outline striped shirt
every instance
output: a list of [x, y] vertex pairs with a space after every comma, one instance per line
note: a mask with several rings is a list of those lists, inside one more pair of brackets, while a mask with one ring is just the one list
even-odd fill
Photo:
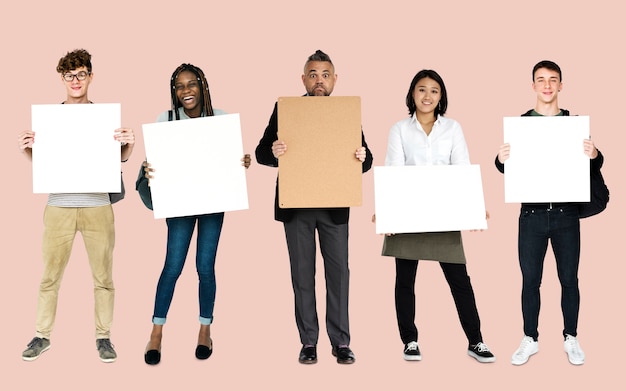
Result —
[[48, 197], [48, 205], [58, 207], [97, 207], [110, 204], [109, 193], [51, 193]]

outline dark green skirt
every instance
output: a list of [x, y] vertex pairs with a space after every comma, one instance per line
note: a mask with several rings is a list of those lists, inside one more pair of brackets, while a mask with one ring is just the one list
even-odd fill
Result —
[[460, 231], [452, 231], [450, 232], [416, 233], [398, 234], [384, 237], [382, 255], [411, 260], [431, 260], [448, 263], [466, 264], [466, 261]]

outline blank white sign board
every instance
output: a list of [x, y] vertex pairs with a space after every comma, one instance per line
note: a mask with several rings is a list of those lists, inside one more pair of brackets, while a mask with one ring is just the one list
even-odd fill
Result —
[[575, 202], [590, 202], [590, 175], [589, 158], [583, 152], [583, 141], [589, 137], [589, 116], [543, 116], [541, 117], [504, 117], [504, 142], [510, 144], [510, 157], [505, 162], [504, 182], [505, 186], [505, 202], [510, 203]]
[[75, 193], [120, 192], [121, 151], [120, 143], [114, 139], [115, 130], [120, 128], [121, 116], [121, 104], [51, 104], [47, 105], [32, 105], [32, 130], [35, 134], [35, 141], [32, 147], [33, 193]]
[[239, 114], [222, 115], [148, 124], [143, 124], [143, 133], [147, 160], [155, 170], [150, 185], [155, 218], [178, 217], [248, 209], [248, 201], [245, 169], [242, 165], [243, 150]]
[[433, 166], [379, 166], [374, 168], [376, 227], [376, 233], [406, 233], [456, 231], [487, 228], [486, 215], [480, 169], [480, 165], [435, 165]]

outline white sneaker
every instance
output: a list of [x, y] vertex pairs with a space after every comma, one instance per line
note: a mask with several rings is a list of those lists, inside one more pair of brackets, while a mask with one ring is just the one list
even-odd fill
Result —
[[567, 334], [564, 343], [564, 349], [568, 356], [569, 362], [574, 365], [582, 365], [585, 360], [585, 355], [576, 337]]
[[524, 336], [522, 340], [518, 349], [514, 353], [510, 362], [514, 365], [520, 365], [525, 364], [528, 360], [530, 356], [538, 352], [538, 342], [533, 339], [533, 338], [528, 336]]

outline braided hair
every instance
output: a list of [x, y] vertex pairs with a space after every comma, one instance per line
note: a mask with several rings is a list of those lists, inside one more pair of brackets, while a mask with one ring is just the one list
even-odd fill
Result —
[[183, 63], [174, 71], [171, 77], [170, 83], [172, 110], [175, 115], [176, 120], [180, 119], [179, 111], [178, 110], [181, 106], [181, 105], [176, 94], [176, 80], [179, 74], [184, 71], [188, 71], [193, 73], [199, 83], [202, 94], [202, 103], [203, 107], [202, 111], [205, 116], [213, 116], [214, 114], [211, 101], [208, 83], [202, 70], [199, 68], [191, 64]]

